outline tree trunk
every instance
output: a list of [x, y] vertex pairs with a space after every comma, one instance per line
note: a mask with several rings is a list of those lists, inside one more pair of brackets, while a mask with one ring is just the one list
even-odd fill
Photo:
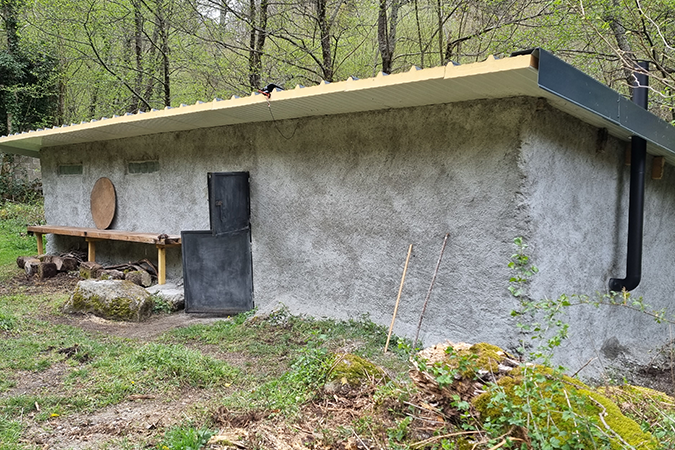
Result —
[[250, 88], [255, 91], [262, 87], [261, 77], [262, 71], [262, 56], [267, 35], [268, 7], [268, 0], [261, 0], [259, 8], [255, 0], [250, 0], [249, 9], [250, 30], [249, 43], [249, 80]]
[[[133, 40], [136, 72], [134, 91], [140, 94], [142, 92], [143, 78], [143, 56], [142, 52], [143, 46], [143, 19], [140, 2], [138, 0], [134, 0], [132, 3], [134, 14], [134, 42]], [[135, 112], [139, 111], [139, 100], [136, 96], [132, 96], [130, 107], [130, 112]]]
[[322, 62], [321, 66], [322, 74], [322, 78], [326, 81], [333, 82], [334, 72], [331, 45], [331, 35], [330, 24], [327, 18], [327, 0], [316, 0], [318, 25], [319, 25], [321, 47], [322, 51]]
[[[20, 50], [19, 45], [17, 4], [16, 0], [0, 0], [0, 9], [3, 20], [7, 43], [7, 50], [9, 54], [18, 60]], [[4, 96], [7, 103], [5, 106], [6, 116], [7, 135], [11, 134], [14, 130], [14, 123], [16, 118], [13, 113], [18, 109], [18, 92], [14, 89], [14, 93], [8, 92]], [[7, 82], [10, 86], [15, 83], [10, 80], [1, 80]]]
[[225, 31], [226, 25], [227, 14], [229, 10], [229, 7], [227, 3], [227, 0], [222, 0], [220, 3], [218, 10], [219, 17], [219, 21], [218, 24], [221, 31]]
[[617, 53], [622, 63], [625, 78], [629, 86], [634, 86], [636, 82], [633, 72], [637, 66], [635, 55], [629, 43], [626, 30], [622, 22], [622, 18], [620, 14], [621, 6], [617, 0], [613, 0], [611, 8], [605, 11], [605, 19], [609, 25], [614, 35], [618, 48]]
[[0, 4], [7, 42], [7, 48], [9, 53], [16, 56], [19, 52], [18, 18], [17, 5], [17, 0], [0, 0]]
[[444, 56], [443, 35], [444, 37], [443, 28], [443, 24], [442, 5], [441, 0], [437, 0], [437, 15], [438, 37], [439, 64], [444, 64], [445, 62]]
[[164, 0], [157, 0], [157, 7], [156, 12], [157, 22], [157, 26], [159, 30], [161, 59], [161, 66], [163, 90], [163, 100], [164, 106], [170, 106], [171, 104], [170, 56], [169, 35], [170, 31], [168, 22], [166, 19], [166, 12]]
[[421, 25], [419, 15], [419, 9], [418, 0], [414, 0], [415, 22], [416, 22], [417, 36], [420, 53], [420, 67], [423, 68], [425, 67], [425, 48], [423, 44], [421, 32]]
[[396, 42], [396, 28], [398, 20], [399, 0], [391, 0], [390, 11], [387, 16], [387, 0], [380, 0], [379, 4], [378, 23], [378, 47], [381, 55], [382, 63], [382, 72], [388, 74], [392, 73], [392, 65]]

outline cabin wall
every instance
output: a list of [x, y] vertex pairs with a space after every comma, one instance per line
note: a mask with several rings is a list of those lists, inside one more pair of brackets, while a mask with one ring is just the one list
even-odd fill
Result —
[[[531, 279], [530, 296], [535, 299], [556, 298], [562, 294], [590, 296], [591, 301], [599, 300], [608, 292], [608, 279], [625, 277], [630, 166], [626, 164], [626, 152], [630, 144], [610, 137], [604, 145], [596, 129], [549, 107], [539, 110], [523, 128], [521, 168], [524, 175], [523, 192], [528, 204], [531, 228], [529, 253], [540, 272]], [[654, 319], [644, 314], [615, 306], [572, 306], [562, 317], [570, 323], [569, 338], [558, 351], [559, 360], [574, 372], [593, 358], [582, 374], [591, 376], [607, 369], [635, 362], [644, 364], [657, 355], [657, 349], [671, 338], [668, 326], [655, 323]], [[648, 155], [645, 194], [643, 276], [640, 285], [630, 296], [643, 296], [645, 303], [653, 305], [655, 309], [670, 308], [675, 277], [675, 268], [670, 259], [675, 250], [675, 176], [671, 166], [666, 166], [663, 180], [651, 180], [652, 157]], [[562, 120], [570, 121], [569, 126], [559, 126]]]
[[[47, 149], [41, 152], [47, 222], [55, 225], [94, 226], [89, 211], [89, 193], [98, 177], [110, 177], [117, 189], [118, 211], [111, 228], [171, 234], [208, 228], [207, 172], [249, 171], [251, 178], [251, 213], [255, 303], [264, 311], [284, 305], [293, 313], [356, 319], [366, 314], [379, 325], [389, 325], [409, 243], [415, 244], [394, 332], [413, 338], [445, 234], [450, 234], [420, 334], [426, 345], [446, 339], [469, 342], [488, 341], [514, 350], [523, 338], [510, 314], [516, 303], [506, 290], [511, 272], [506, 268], [516, 236], [524, 236], [534, 263], [541, 269], [528, 288], [532, 298], [556, 297], [563, 294], [603, 295], [610, 277], [624, 277], [629, 169], [625, 164], [625, 144], [611, 137], [605, 142], [598, 138], [598, 130], [550, 107], [540, 99], [515, 98], [230, 126]], [[667, 328], [655, 324], [649, 317], [620, 308], [571, 307], [564, 318], [571, 323], [570, 337], [557, 352], [559, 361], [575, 370], [593, 358], [598, 358], [584, 371], [588, 376], [632, 360], [645, 362], [651, 351], [669, 339]], [[669, 259], [675, 249], [674, 172], [667, 166], [664, 180], [647, 179], [643, 281], [635, 293], [657, 308], [669, 307], [675, 268]], [[155, 249], [148, 245], [102, 242], [97, 245], [97, 260], [115, 262], [157, 257]], [[128, 174], [128, 161], [159, 160], [158, 173]], [[182, 277], [180, 249], [168, 249], [168, 278]], [[50, 236], [48, 250], [61, 250], [84, 241]], [[83, 175], [57, 175], [58, 164], [83, 163]]]
[[[282, 303], [294, 313], [357, 319], [366, 313], [379, 324], [389, 325], [409, 243], [415, 244], [394, 332], [413, 337], [446, 232], [450, 234], [420, 335], [428, 344], [444, 339], [459, 341], [487, 340], [503, 346], [516, 346], [510, 312], [514, 305], [506, 290], [509, 273], [506, 268], [514, 237], [528, 230], [520, 192], [522, 177], [518, 162], [521, 123], [530, 115], [536, 99], [491, 100], [206, 129], [48, 149], [42, 152], [47, 223], [76, 226], [94, 226], [89, 211], [89, 193], [98, 177], [110, 177], [118, 195], [117, 214], [111, 228], [171, 234], [193, 229], [209, 229], [206, 172], [249, 171], [251, 176], [251, 213], [255, 303], [268, 310]], [[155, 257], [152, 245], [97, 243], [97, 260], [115, 262]], [[159, 173], [129, 174], [125, 167], [129, 161], [159, 160]], [[80, 162], [85, 166], [83, 175], [57, 175], [58, 165]], [[179, 251], [167, 254], [169, 277], [181, 277]], [[50, 237], [49, 250], [70, 246], [74, 240]]]

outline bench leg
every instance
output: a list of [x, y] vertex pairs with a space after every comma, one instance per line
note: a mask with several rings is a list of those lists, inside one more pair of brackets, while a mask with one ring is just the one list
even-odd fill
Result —
[[163, 246], [157, 245], [158, 253], [158, 285], [162, 285], [166, 283], [166, 248]]
[[87, 239], [88, 247], [88, 261], [93, 262], [95, 262], [95, 241], [93, 240]]
[[38, 255], [43, 255], [44, 253], [44, 246], [42, 237], [43, 235], [44, 234], [35, 232], [34, 234], [36, 237], [37, 243], [37, 247]]

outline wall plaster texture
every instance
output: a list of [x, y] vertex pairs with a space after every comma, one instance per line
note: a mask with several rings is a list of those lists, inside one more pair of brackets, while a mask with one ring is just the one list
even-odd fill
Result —
[[[597, 130], [553, 109], [538, 99], [514, 98], [323, 117], [205, 129], [43, 150], [41, 154], [47, 222], [60, 225], [94, 226], [89, 211], [89, 193], [98, 177], [110, 177], [117, 189], [119, 210], [111, 228], [172, 234], [209, 227], [206, 172], [250, 171], [251, 178], [251, 213], [255, 303], [262, 309], [272, 309], [283, 303], [291, 312], [339, 318], [358, 318], [365, 314], [378, 324], [389, 325], [409, 243], [414, 247], [394, 332], [400, 335], [413, 337], [445, 233], [450, 235], [420, 335], [427, 345], [446, 339], [470, 342], [485, 341], [515, 349], [520, 337], [510, 313], [516, 304], [506, 290], [511, 272], [506, 268], [515, 236], [523, 235], [531, 245], [534, 261], [542, 271], [531, 283], [532, 296], [574, 292], [605, 291], [609, 276], [624, 276], [628, 170], [624, 165], [624, 144], [610, 138], [606, 147], [596, 150]], [[573, 312], [572, 339], [559, 355], [573, 367], [614, 337], [621, 346], [655, 344], [649, 340], [654, 324], [616, 309]], [[668, 179], [648, 182], [647, 216], [656, 218], [657, 228], [646, 227], [645, 292], [663, 299], [668, 286], [658, 274], [669, 273], [660, 236], [670, 229], [675, 178], [668, 172]], [[97, 260], [115, 262], [156, 257], [154, 246], [101, 242], [97, 244]], [[159, 159], [160, 171], [152, 174], [127, 174], [126, 162]], [[168, 277], [181, 277], [180, 249], [167, 250]], [[83, 176], [57, 176], [57, 165], [83, 162]], [[62, 249], [79, 241], [49, 235], [48, 250]], [[621, 335], [629, 319], [631, 337]]]
[[[610, 138], [606, 145], [599, 145], [597, 129], [573, 119], [568, 126], [560, 126], [565, 114], [550, 108], [544, 108], [523, 127], [521, 166], [523, 173], [523, 194], [527, 200], [530, 253], [541, 272], [532, 279], [530, 294], [532, 298], [556, 298], [562, 294], [584, 294], [595, 300], [608, 292], [608, 279], [625, 277], [630, 169], [626, 162], [626, 153], [631, 144]], [[570, 322], [570, 336], [559, 351], [559, 361], [575, 371], [593, 359], [584, 373], [593, 374], [612, 367], [634, 362], [645, 364], [657, 357], [660, 347], [671, 339], [668, 326], [656, 323], [652, 317], [617, 306], [576, 306], [569, 309], [565, 319]], [[646, 171], [642, 282], [630, 295], [635, 298], [640, 297], [655, 310], [666, 309], [672, 314], [672, 295], [675, 273], [671, 259], [675, 246], [674, 228], [675, 218], [675, 174], [670, 166], [666, 166], [664, 178], [656, 181], [651, 178], [652, 157], [648, 155]]]

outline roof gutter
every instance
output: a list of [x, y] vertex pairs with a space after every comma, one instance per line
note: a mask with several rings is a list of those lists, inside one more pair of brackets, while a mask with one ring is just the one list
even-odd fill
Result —
[[675, 137], [675, 127], [664, 121], [658, 119], [648, 111], [620, 94], [543, 49], [536, 49], [533, 54], [538, 60], [538, 83], [539, 87], [559, 98], [563, 102], [568, 102], [587, 111], [591, 116], [595, 116], [611, 123], [597, 126], [602, 127], [617, 127], [627, 131], [632, 136], [637, 136], [646, 140], [653, 153], [660, 156], [672, 157], [673, 138]]
[[[646, 150], [647, 144], [646, 140], [638, 136], [633, 136], [631, 140], [631, 170], [628, 227], [627, 250], [626, 277], [622, 279], [610, 278], [609, 283], [609, 290], [615, 292], [630, 291], [636, 288], [641, 280], [641, 270], [643, 243], [644, 201], [645, 170], [646, 164]], [[633, 88], [633, 101], [643, 109], [648, 109], [648, 76], [643, 73], [634, 73], [637, 82]], [[648, 62], [644, 61], [638, 64], [645, 72], [649, 69]]]

